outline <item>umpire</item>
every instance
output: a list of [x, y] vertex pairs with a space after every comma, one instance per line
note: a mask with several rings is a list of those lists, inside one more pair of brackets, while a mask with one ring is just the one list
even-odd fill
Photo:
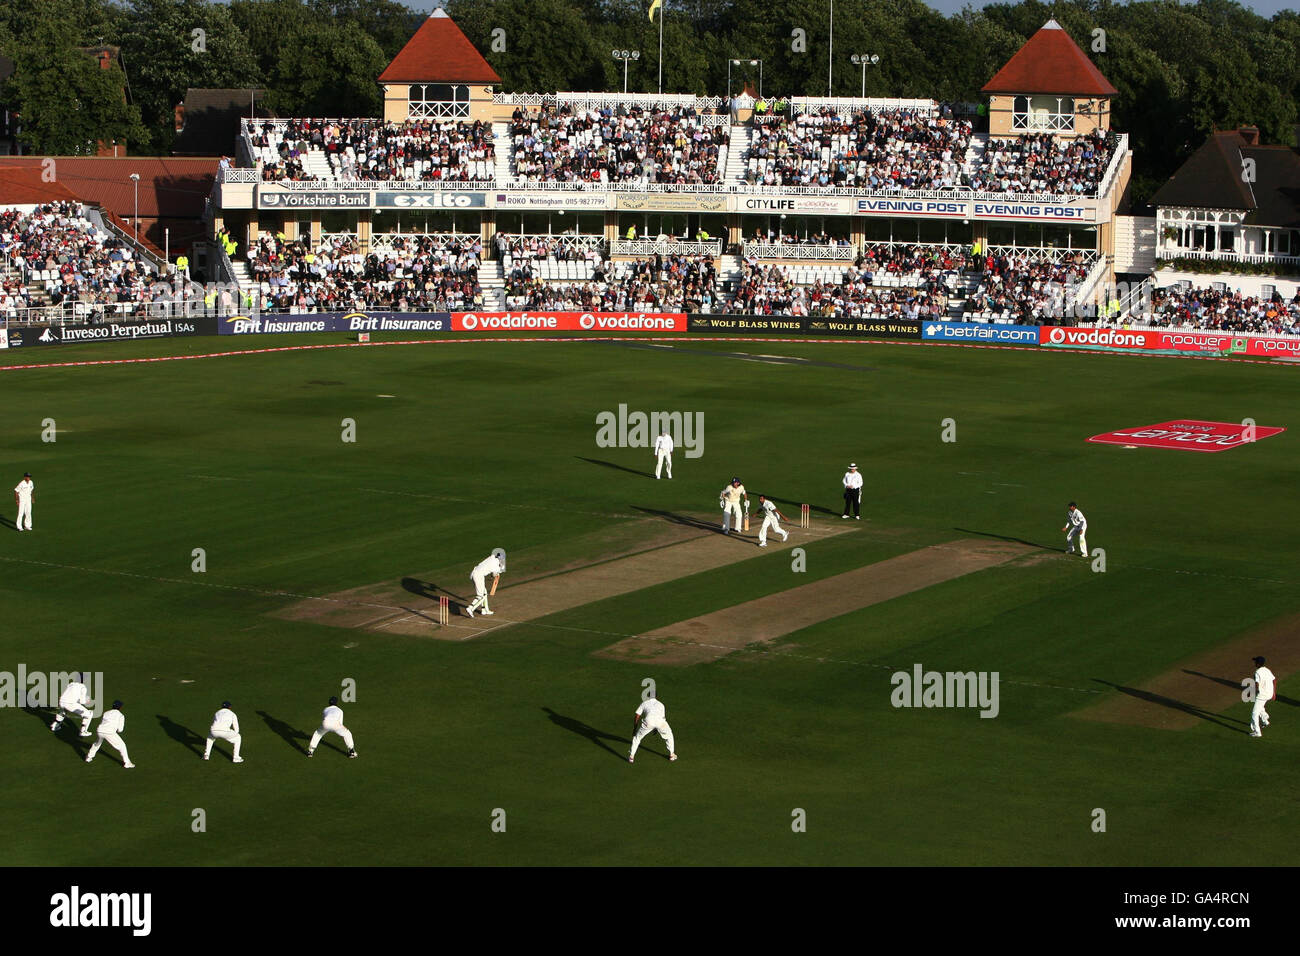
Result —
[[848, 519], [852, 510], [855, 519], [860, 521], [860, 509], [863, 480], [862, 475], [858, 472], [856, 463], [851, 463], [848, 470], [843, 477], [843, 484], [844, 510], [841, 518]]

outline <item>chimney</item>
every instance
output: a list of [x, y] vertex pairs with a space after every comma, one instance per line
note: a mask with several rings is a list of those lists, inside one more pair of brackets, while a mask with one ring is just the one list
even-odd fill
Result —
[[1255, 126], [1245, 126], [1238, 129], [1238, 132], [1248, 146], [1255, 146], [1259, 145], [1259, 129]]
[[111, 53], [107, 50], [101, 50], [98, 54], [99, 63], [102, 70], [109, 70], [112, 64], [111, 57]]
[[176, 105], [174, 112], [174, 126], [175, 132], [179, 133], [183, 131], [185, 116], [185, 106], [183, 101]]

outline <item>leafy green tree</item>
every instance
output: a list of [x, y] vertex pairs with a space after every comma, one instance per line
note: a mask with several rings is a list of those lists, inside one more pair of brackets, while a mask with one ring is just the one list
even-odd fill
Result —
[[21, 138], [30, 152], [58, 155], [94, 155], [99, 144], [123, 143], [132, 149], [148, 139], [137, 110], [126, 102], [123, 73], [119, 68], [102, 69], [96, 59], [83, 50], [71, 24], [52, 18], [34, 24], [27, 32], [23, 42], [10, 47], [16, 68], [10, 84], [8, 100], [17, 104], [23, 121]]
[[270, 88], [265, 100], [266, 107], [281, 115], [346, 118], [381, 115], [382, 97], [376, 79], [390, 61], [377, 42], [353, 22], [336, 23], [315, 20], [295, 36], [293, 43], [283, 45], [270, 77]]
[[250, 88], [260, 84], [261, 77], [244, 34], [236, 26], [227, 7], [198, 0], [134, 0], [120, 39], [123, 61], [130, 83], [130, 91], [159, 153], [168, 151], [174, 138], [174, 109], [189, 88]]

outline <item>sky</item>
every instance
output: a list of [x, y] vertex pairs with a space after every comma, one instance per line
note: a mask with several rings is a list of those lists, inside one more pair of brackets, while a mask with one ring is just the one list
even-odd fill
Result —
[[[1251, 0], [1242, 4], [1264, 17], [1270, 17], [1283, 10], [1296, 10], [1300, 0]], [[959, 12], [967, 4], [977, 8], [982, 7], [996, 0], [926, 0], [929, 6], [947, 15]], [[400, 0], [414, 9], [428, 12], [432, 7], [432, 0]]]

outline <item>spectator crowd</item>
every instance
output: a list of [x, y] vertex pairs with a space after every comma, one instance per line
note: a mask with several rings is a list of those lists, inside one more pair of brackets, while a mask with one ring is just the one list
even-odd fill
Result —
[[842, 114], [828, 107], [816, 112], [792, 117], [781, 115], [757, 117], [746, 161], [745, 182], [768, 186], [827, 186], [873, 188], [952, 188], [960, 185], [961, 171], [972, 135], [972, 124], [949, 116], [909, 110], [873, 111], [868, 110]]
[[479, 307], [483, 300], [478, 278], [482, 247], [476, 239], [441, 241], [431, 237], [386, 237], [382, 245], [364, 256], [355, 238], [331, 237], [312, 249], [308, 243], [287, 240], [281, 235], [263, 234], [250, 253], [250, 268], [260, 293], [261, 308], [268, 311], [299, 312], [369, 310], [415, 311], [458, 311]]
[[968, 183], [975, 191], [1070, 195], [1095, 194], [1106, 171], [1113, 151], [1115, 134], [1096, 130], [1089, 134], [1069, 139], [1059, 138], [1050, 133], [1026, 134], [1012, 140], [990, 139], [970, 172]]
[[577, 110], [565, 105], [515, 110], [509, 127], [517, 181], [526, 182], [712, 184], [720, 181], [720, 156], [729, 136], [726, 126], [706, 126], [695, 111], [686, 107], [669, 110], [629, 107]]

